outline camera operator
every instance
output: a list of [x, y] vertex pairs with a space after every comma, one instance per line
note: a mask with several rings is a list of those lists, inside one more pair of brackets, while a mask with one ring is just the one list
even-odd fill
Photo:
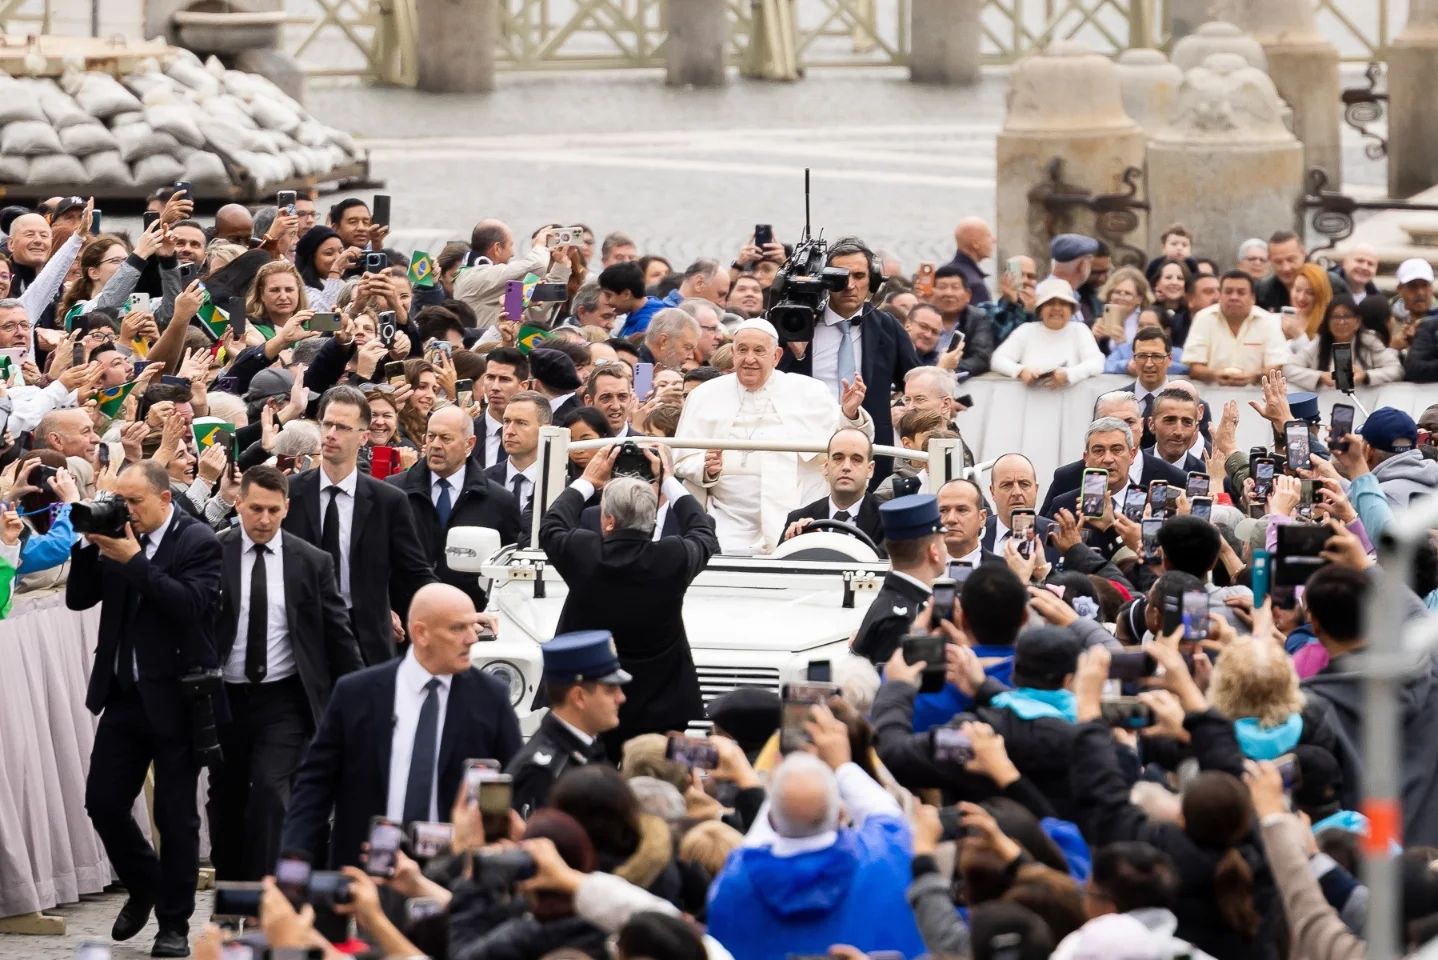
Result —
[[[874, 274], [877, 257], [861, 241], [851, 238], [838, 241], [828, 252], [827, 266], [849, 270], [847, 287], [832, 293], [814, 331], [812, 343], [790, 342], [778, 368], [783, 372], [806, 374], [828, 384], [837, 399], [842, 401], [845, 383], [852, 384], [856, 375], [862, 375], [868, 391], [863, 402], [875, 424], [874, 444], [890, 446], [894, 442], [888, 404], [896, 386], [919, 361], [909, 336], [897, 319], [867, 302], [884, 278]], [[878, 460], [870, 488], [881, 482], [891, 469], [889, 457]]]
[[[139, 933], [155, 909], [160, 927], [152, 956], [187, 957], [188, 919], [193, 914], [199, 855], [198, 777], [200, 765], [217, 751], [208, 690], [218, 687], [217, 661], [211, 630], [212, 611], [221, 590], [221, 549], [210, 527], [174, 507], [167, 470], [152, 459], [126, 465], [117, 480], [118, 499], [74, 507], [71, 518], [87, 541], [75, 545], [65, 601], [71, 610], [84, 610], [102, 602], [99, 640], [85, 705], [100, 717], [86, 787], [86, 809], [129, 896], [112, 929], [112, 938], [123, 942]], [[165, 839], [159, 856], [133, 820], [132, 810], [150, 764], [154, 764], [154, 818]]]

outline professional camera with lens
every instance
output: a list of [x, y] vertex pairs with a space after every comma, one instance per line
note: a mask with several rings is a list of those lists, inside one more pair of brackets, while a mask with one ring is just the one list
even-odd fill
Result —
[[816, 325], [827, 305], [831, 294], [844, 289], [848, 283], [848, 269], [826, 266], [827, 245], [822, 239], [810, 240], [806, 239], [800, 243], [774, 279], [771, 290], [772, 303], [765, 317], [776, 329], [782, 342], [812, 342]]
[[180, 678], [181, 690], [189, 706], [191, 742], [198, 764], [207, 767], [217, 766], [223, 758], [217, 734], [212, 695], [219, 692], [223, 685], [222, 672], [217, 668], [193, 670]]
[[652, 484], [655, 478], [652, 466], [644, 451], [633, 441], [628, 441], [620, 446], [620, 452], [616, 455], [612, 470], [613, 476], [635, 478]]
[[71, 506], [71, 523], [76, 533], [97, 535], [117, 538], [125, 535], [126, 528], [131, 519], [128, 507], [124, 500], [108, 492], [100, 492], [90, 501], [77, 502]]

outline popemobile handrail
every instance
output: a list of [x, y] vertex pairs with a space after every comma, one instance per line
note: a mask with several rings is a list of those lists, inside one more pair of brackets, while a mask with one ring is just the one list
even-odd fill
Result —
[[[529, 546], [536, 549], [542, 517], [568, 483], [567, 466], [570, 451], [596, 450], [632, 441], [683, 449], [810, 453], [825, 453], [828, 443], [770, 441], [721, 438], [701, 438], [639, 437], [603, 438], [572, 442], [567, 427], [546, 426], [541, 428], [537, 460], [540, 466], [534, 502], [544, 509], [534, 509], [531, 521]], [[963, 477], [975, 480], [992, 468], [993, 461], [986, 461], [967, 468], [963, 463], [963, 445], [958, 437], [932, 439], [925, 451], [882, 445], [873, 447], [873, 455], [913, 461], [927, 465], [938, 462], [940, 470], [930, 470], [930, 488], [935, 490], [950, 480]]]

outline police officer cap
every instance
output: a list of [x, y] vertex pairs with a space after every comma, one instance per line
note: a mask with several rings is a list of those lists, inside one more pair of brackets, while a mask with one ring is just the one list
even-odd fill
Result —
[[1053, 261], [1059, 263], [1064, 263], [1078, 260], [1085, 256], [1095, 255], [1100, 248], [1098, 242], [1094, 239], [1085, 235], [1073, 233], [1065, 233], [1054, 237], [1050, 245], [1050, 256]]
[[1287, 400], [1294, 418], [1298, 420], [1311, 421], [1317, 421], [1320, 415], [1317, 394], [1312, 392], [1295, 392], [1287, 395]]
[[542, 646], [545, 681], [557, 683], [575, 683], [589, 681], [611, 684], [626, 684], [633, 678], [621, 666], [611, 632], [604, 630], [592, 630], [558, 635]]
[[943, 529], [936, 497], [930, 494], [914, 494], [895, 498], [879, 506], [879, 512], [885, 540], [918, 540]]
[[708, 716], [715, 726], [731, 737], [748, 753], [759, 750], [779, 728], [781, 717], [781, 700], [775, 692], [763, 688], [741, 687], [710, 700], [707, 708]]

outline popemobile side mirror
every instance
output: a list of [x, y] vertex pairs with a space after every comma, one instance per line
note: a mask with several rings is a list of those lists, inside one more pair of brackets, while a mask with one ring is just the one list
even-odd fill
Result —
[[453, 571], [482, 575], [484, 565], [498, 552], [501, 546], [500, 536], [497, 530], [488, 527], [465, 526], [451, 528], [446, 536], [445, 559], [447, 567]]

